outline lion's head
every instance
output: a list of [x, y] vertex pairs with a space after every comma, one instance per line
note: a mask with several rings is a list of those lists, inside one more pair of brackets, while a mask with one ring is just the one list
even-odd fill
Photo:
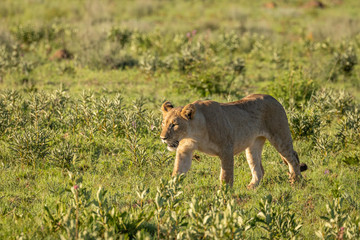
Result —
[[179, 144], [182, 139], [188, 135], [188, 129], [189, 121], [193, 119], [195, 114], [196, 109], [193, 104], [189, 104], [184, 107], [178, 107], [174, 108], [170, 102], [166, 102], [162, 105], [161, 109], [163, 113], [162, 129], [160, 137], [164, 143], [168, 144], [168, 150], [175, 151]]

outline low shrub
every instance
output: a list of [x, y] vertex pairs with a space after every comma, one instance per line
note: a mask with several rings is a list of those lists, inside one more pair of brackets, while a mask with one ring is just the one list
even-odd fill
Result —
[[271, 195], [264, 197], [259, 204], [259, 212], [257, 215], [257, 224], [260, 224], [262, 229], [264, 230], [267, 235], [264, 239], [296, 239], [298, 236], [303, 225], [299, 223], [295, 216], [295, 214], [290, 211], [288, 207], [284, 206], [276, 206], [273, 201]]
[[317, 237], [321, 239], [358, 239], [360, 236], [360, 219], [358, 215], [351, 215], [348, 210], [344, 206], [344, 197], [333, 198], [332, 202], [328, 203], [326, 206], [327, 216], [320, 216], [323, 221], [323, 225], [321, 229], [316, 232]]
[[270, 84], [265, 91], [269, 94], [280, 100], [286, 108], [291, 107], [300, 107], [302, 103], [305, 103], [309, 101], [318, 88], [317, 84], [311, 79], [305, 78], [301, 70], [295, 70], [288, 72], [278, 79]]

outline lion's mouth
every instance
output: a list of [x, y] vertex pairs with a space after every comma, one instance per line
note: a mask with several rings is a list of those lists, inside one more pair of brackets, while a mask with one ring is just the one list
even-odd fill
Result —
[[166, 143], [167, 145], [167, 149], [170, 151], [175, 151], [177, 148], [179, 144], [179, 141], [175, 141], [170, 143]]

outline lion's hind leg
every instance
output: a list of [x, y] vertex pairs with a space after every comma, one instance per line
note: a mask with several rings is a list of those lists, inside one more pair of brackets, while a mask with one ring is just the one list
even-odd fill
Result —
[[257, 137], [259, 138], [256, 138], [252, 145], [247, 148], [245, 152], [246, 152], [246, 156], [252, 175], [252, 179], [249, 185], [248, 186], [249, 190], [254, 188], [258, 185], [264, 174], [264, 170], [261, 161], [261, 157], [262, 151], [266, 138], [262, 137]]
[[284, 139], [279, 139], [275, 140], [270, 138], [269, 140], [270, 142], [276, 149], [279, 153], [283, 161], [288, 165], [289, 169], [289, 173], [291, 182], [295, 182], [297, 178], [301, 176], [300, 165], [300, 163], [298, 155], [296, 151], [294, 151], [292, 142], [291, 137], [288, 137], [285, 142]]

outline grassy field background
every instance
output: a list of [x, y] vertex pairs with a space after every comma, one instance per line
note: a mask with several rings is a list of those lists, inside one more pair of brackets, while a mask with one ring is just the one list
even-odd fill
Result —
[[[1, 0], [0, 12], [0, 239], [98, 239], [257, 239], [261, 237], [269, 239], [360, 239], [360, 145], [360, 69], [359, 65], [360, 43], [360, 1], [352, 0], [302, 1], [223, 1], [172, 1], [150, 0], [129, 1], [97, 0], [81, 1]], [[230, 189], [219, 185], [220, 163], [218, 159], [197, 152], [190, 171], [185, 177], [171, 178], [174, 156], [159, 139], [161, 118], [160, 105], [168, 99], [177, 107], [202, 98], [224, 102], [237, 100], [251, 93], [270, 93], [283, 104], [287, 112], [296, 151], [309, 168], [301, 182], [291, 186], [288, 180], [287, 168], [274, 148], [267, 143], [263, 151], [264, 179], [256, 190], [247, 190], [246, 186], [252, 178], [244, 153], [236, 156], [234, 188]]]

